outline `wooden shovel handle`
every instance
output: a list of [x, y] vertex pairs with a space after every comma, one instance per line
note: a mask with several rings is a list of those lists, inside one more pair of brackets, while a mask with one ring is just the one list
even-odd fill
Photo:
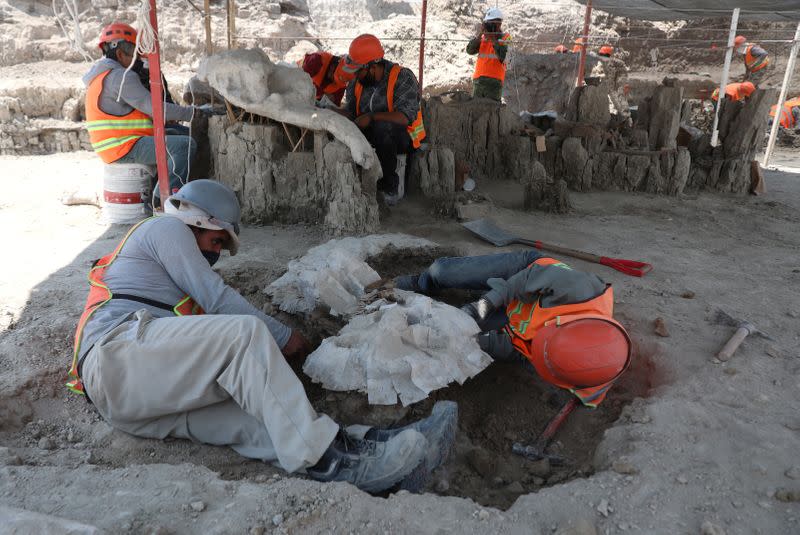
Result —
[[590, 253], [569, 248], [559, 246], [539, 241], [519, 239], [518, 242], [538, 249], [585, 260], [590, 262], [599, 263], [601, 262], [601, 257]]
[[750, 333], [750, 329], [746, 326], [740, 326], [737, 330], [726, 343], [716, 356], [721, 361], [728, 361], [739, 346]]

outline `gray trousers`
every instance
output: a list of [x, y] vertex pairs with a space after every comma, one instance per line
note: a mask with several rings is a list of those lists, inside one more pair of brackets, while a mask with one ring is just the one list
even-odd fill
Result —
[[255, 317], [244, 315], [212, 315], [154, 318], [145, 310], [141, 310], [96, 342], [85, 358], [82, 368], [82, 378], [87, 392], [101, 415], [114, 427], [136, 436], [161, 439], [171, 436], [208, 444], [229, 446], [244, 456], [277, 463], [287, 471], [292, 472], [315, 464], [334, 439], [339, 427], [333, 420], [314, 411], [299, 380], [284, 358], [264, 323]]

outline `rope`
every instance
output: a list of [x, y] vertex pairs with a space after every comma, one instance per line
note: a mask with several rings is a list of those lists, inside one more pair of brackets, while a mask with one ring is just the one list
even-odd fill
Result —
[[93, 59], [87, 50], [85, 45], [80, 27], [79, 16], [76, 0], [63, 0], [64, 5], [71, 19], [73, 26], [73, 33], [70, 34], [62, 21], [62, 17], [57, 8], [56, 0], [53, 0], [52, 5], [54, 15], [60, 28], [69, 42], [71, 48], [82, 56], [85, 61], [92, 63]]

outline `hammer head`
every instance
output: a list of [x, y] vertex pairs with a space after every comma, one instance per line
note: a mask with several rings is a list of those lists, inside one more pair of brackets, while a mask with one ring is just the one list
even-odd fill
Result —
[[769, 340], [774, 340], [773, 338], [756, 328], [751, 322], [735, 318], [727, 313], [723, 309], [717, 308], [712, 321], [717, 324], [730, 326], [737, 328], [746, 328], [749, 332], [750, 335], [757, 335]]
[[548, 460], [551, 466], [563, 466], [568, 464], [571, 462], [565, 457], [560, 455], [547, 453], [541, 448], [536, 447], [535, 445], [525, 446], [519, 443], [514, 443], [512, 446], [512, 451], [513, 453], [524, 457], [531, 461]]

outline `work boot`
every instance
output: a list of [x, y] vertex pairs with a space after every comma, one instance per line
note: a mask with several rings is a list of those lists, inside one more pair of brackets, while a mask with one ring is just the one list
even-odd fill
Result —
[[419, 273], [414, 275], [409, 275], [399, 276], [394, 279], [395, 288], [401, 289], [402, 290], [411, 291], [422, 294], [424, 293], [422, 289], [419, 284]]
[[428, 449], [423, 463], [401, 481], [400, 488], [414, 492], [421, 492], [430, 480], [434, 470], [446, 462], [454, 444], [458, 421], [458, 404], [452, 401], [439, 401], [434, 405], [430, 416], [403, 427], [394, 429], [371, 429], [364, 435], [367, 440], [385, 441], [407, 430], [414, 430], [423, 434], [428, 443]]
[[316, 465], [306, 469], [308, 475], [319, 482], [340, 481], [348, 482], [367, 492], [376, 493], [391, 488], [423, 463], [428, 445], [424, 436], [419, 432], [412, 429], [407, 429], [384, 441], [354, 439], [343, 432], [339, 433]]

